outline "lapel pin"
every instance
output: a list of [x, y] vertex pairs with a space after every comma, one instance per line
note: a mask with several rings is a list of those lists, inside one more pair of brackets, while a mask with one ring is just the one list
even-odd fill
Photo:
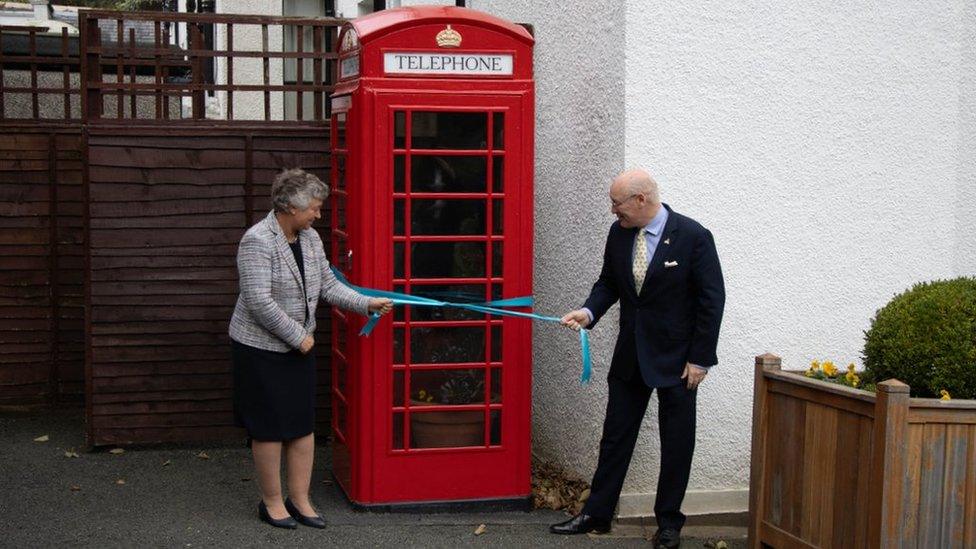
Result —
[[663, 241], [665, 245], [670, 245], [670, 238], [667, 238]]

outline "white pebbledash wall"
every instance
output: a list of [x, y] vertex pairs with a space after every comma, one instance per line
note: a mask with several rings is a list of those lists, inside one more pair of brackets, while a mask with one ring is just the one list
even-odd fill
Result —
[[[713, 3], [634, 0], [557, 1], [471, 0], [468, 6], [534, 26], [536, 90], [535, 265], [536, 310], [556, 315], [581, 305], [598, 273], [610, 216], [607, 189], [610, 177], [628, 166], [646, 167], [660, 183], [664, 200], [677, 211], [696, 218], [713, 231], [726, 277], [727, 303], [717, 365], [699, 392], [698, 447], [685, 509], [690, 514], [746, 510], [750, 451], [753, 357], [767, 351], [781, 355], [787, 368], [804, 368], [813, 358], [860, 363], [863, 333], [876, 309], [915, 282], [976, 273], [976, 6], [963, 0], [927, 2], [809, 1]], [[580, 360], [576, 335], [546, 323], [534, 325], [534, 452], [588, 479], [594, 470], [607, 393], [605, 379], [616, 334], [616, 307], [592, 333], [594, 382], [582, 388], [578, 383]], [[651, 403], [620, 502], [621, 516], [651, 514], [659, 461], [656, 397]], [[252, 1], [219, 4], [221, 12], [262, 13], [272, 3]]]
[[[612, 175], [628, 166], [645, 166], [659, 181], [665, 202], [700, 221], [714, 232], [726, 277], [727, 303], [719, 349], [720, 362], [700, 391], [697, 450], [685, 510], [690, 513], [746, 510], [750, 450], [753, 356], [768, 351], [781, 355], [787, 368], [804, 368], [814, 358], [859, 363], [864, 334], [875, 311], [897, 293], [920, 281], [976, 274], [976, 7], [971, 2], [895, 3], [813, 1], [716, 3], [618, 2], [524, 2], [475, 0], [472, 7], [535, 26], [537, 99], [535, 290], [538, 310], [553, 314], [579, 305], [597, 276], [607, 227], [612, 222], [605, 190]], [[595, 381], [587, 387], [577, 385], [578, 355], [573, 338], [550, 326], [535, 326], [534, 450], [589, 478], [595, 466], [606, 395], [605, 377], [614, 344], [616, 315], [611, 313], [592, 334]], [[620, 515], [651, 514], [659, 460], [655, 398], [647, 415], [621, 499]]]

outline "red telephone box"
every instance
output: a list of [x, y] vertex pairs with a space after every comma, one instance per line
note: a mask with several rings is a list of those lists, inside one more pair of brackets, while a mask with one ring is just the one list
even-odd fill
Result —
[[[339, 81], [332, 99], [332, 232], [330, 257], [353, 284], [449, 301], [481, 302], [532, 295], [534, 83], [532, 77], [532, 36], [522, 27], [465, 7], [424, 6], [386, 10], [346, 23], [339, 36]], [[356, 336], [365, 320], [333, 309], [333, 405], [334, 474], [352, 503], [367, 507], [436, 502], [485, 500], [526, 505], [530, 492], [531, 393], [531, 322], [525, 319], [478, 313], [461, 308], [397, 307], [391, 317], [382, 319], [370, 337]]]

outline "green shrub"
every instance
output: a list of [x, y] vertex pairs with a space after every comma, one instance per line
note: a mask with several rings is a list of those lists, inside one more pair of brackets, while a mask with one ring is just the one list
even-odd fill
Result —
[[944, 388], [954, 398], [976, 399], [976, 278], [959, 278], [951, 280], [917, 284], [910, 290], [898, 295], [877, 313], [865, 335], [864, 364], [871, 379], [878, 381], [895, 378], [911, 386], [912, 396], [937, 397]]

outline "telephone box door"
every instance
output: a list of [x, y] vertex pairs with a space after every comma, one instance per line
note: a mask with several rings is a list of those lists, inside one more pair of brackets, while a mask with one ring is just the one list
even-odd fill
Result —
[[[415, 94], [375, 92], [375, 137], [376, 195], [391, 201], [376, 210], [392, 212], [391, 228], [387, 250], [377, 252], [387, 256], [390, 289], [445, 301], [479, 303], [532, 294], [531, 185], [520, 186], [521, 179], [531, 177], [531, 166], [522, 165], [532, 141], [522, 136], [524, 94], [501, 95]], [[374, 417], [374, 485], [378, 499], [390, 501], [487, 498], [528, 494], [531, 380], [531, 322], [456, 308], [397, 307], [391, 321], [381, 322], [383, 340], [389, 342], [390, 361], [377, 363], [374, 377], [382, 408]]]

